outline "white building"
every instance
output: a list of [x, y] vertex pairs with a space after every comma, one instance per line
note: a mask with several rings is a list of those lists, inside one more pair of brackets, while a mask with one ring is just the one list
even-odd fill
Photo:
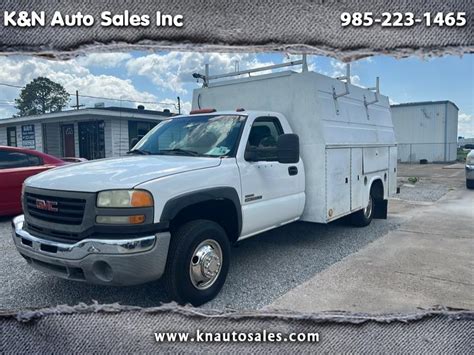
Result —
[[30, 116], [9, 118], [0, 120], [0, 145], [16, 146], [33, 149], [59, 157], [82, 157], [90, 160], [108, 157], [114, 157], [124, 155], [130, 148], [131, 143], [134, 138], [140, 139], [153, 127], [162, 120], [172, 115], [169, 110], [161, 111], [115, 107], [96, 107], [76, 110], [64, 111]]
[[434, 101], [432, 102], [419, 102], [399, 104], [391, 106], [392, 116], [398, 147], [398, 160], [401, 162], [414, 162], [418, 163], [425, 158], [429, 162], [446, 162], [455, 161], [457, 157], [457, 144], [458, 108], [452, 101]]

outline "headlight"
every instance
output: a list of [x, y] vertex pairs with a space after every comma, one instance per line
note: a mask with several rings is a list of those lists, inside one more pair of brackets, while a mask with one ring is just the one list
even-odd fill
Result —
[[105, 191], [99, 192], [97, 199], [97, 207], [106, 208], [126, 208], [149, 207], [153, 207], [153, 199], [152, 195], [148, 192], [143, 190], [109, 190]]
[[467, 156], [466, 160], [466, 164], [469, 165], [474, 165], [474, 155], [471, 154]]

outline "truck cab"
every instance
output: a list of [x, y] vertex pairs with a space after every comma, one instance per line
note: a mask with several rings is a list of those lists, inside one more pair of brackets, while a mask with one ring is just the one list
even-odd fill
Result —
[[[370, 107], [365, 96], [369, 90], [345, 86], [352, 93], [343, 99], [332, 95], [331, 85], [340, 91], [340, 82], [314, 73], [288, 73], [245, 79], [235, 82], [206, 86], [195, 91], [191, 113], [161, 122], [136, 144], [126, 157], [85, 162], [55, 169], [25, 180], [22, 197], [25, 214], [13, 220], [13, 240], [19, 252], [33, 267], [62, 278], [104, 285], [133, 285], [162, 278], [169, 296], [177, 302], [199, 305], [215, 297], [224, 284], [230, 263], [231, 246], [238, 241], [297, 220], [326, 223], [348, 215], [356, 226], [366, 226], [374, 218], [386, 218], [387, 200], [396, 178], [396, 149], [387, 98], [378, 97], [379, 104]], [[294, 96], [295, 88], [311, 91], [314, 102], [305, 94]], [[257, 96], [265, 90], [268, 97]]]

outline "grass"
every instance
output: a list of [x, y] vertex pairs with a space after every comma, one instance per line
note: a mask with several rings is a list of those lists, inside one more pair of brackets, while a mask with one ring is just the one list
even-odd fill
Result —
[[416, 177], [409, 177], [408, 180], [410, 183], [414, 184], [420, 180]]
[[466, 157], [469, 152], [469, 150], [465, 150], [461, 148], [458, 148], [457, 151], [457, 161], [464, 162], [466, 161]]

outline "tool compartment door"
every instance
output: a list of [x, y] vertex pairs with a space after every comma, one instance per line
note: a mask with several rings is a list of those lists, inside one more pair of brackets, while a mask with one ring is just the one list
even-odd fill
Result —
[[397, 151], [397, 147], [390, 147], [389, 150], [389, 196], [393, 195], [396, 193], [397, 185], [397, 162], [398, 158]]
[[363, 182], [362, 161], [362, 148], [352, 148], [351, 151], [351, 211], [357, 210], [362, 208], [364, 204], [364, 195], [366, 189]]
[[351, 198], [350, 183], [351, 176], [350, 165], [351, 153], [349, 148], [335, 148], [333, 149], [326, 149], [326, 164], [327, 168], [326, 177], [327, 212], [327, 219], [331, 220], [350, 211]]

